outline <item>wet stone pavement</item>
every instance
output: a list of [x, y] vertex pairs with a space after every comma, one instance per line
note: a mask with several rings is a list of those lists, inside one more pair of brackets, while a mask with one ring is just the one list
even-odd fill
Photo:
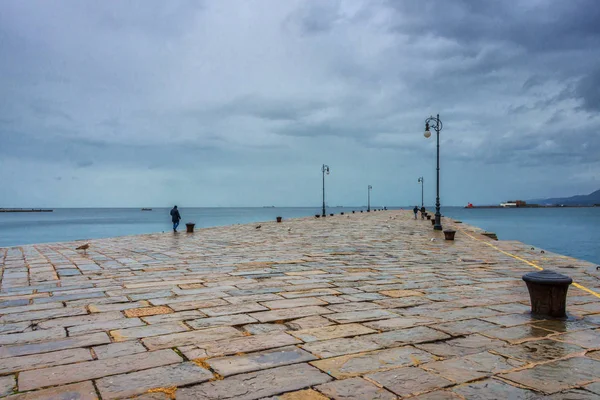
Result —
[[[457, 228], [456, 241], [445, 241], [442, 233], [433, 231], [429, 221], [416, 220], [405, 211], [382, 211], [265, 223], [203, 229], [191, 234], [154, 234], [91, 241], [86, 253], [74, 250], [81, 242], [33, 245], [16, 248], [0, 248], [0, 398], [14, 400], [59, 399], [283, 399], [467, 399], [600, 399], [600, 297], [600, 275], [593, 264], [536, 249], [522, 243], [490, 240], [476, 228], [444, 220], [444, 226]], [[568, 274], [580, 287], [570, 286], [567, 321], [535, 319], [529, 315], [529, 297], [521, 275], [535, 270], [534, 265]]]

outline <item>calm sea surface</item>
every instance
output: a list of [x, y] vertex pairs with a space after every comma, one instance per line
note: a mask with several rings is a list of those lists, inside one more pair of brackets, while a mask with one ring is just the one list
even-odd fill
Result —
[[[445, 215], [496, 233], [502, 240], [518, 240], [538, 247], [600, 264], [600, 207], [592, 208], [510, 209], [467, 209], [456, 207], [442, 208]], [[143, 212], [138, 209], [125, 208], [121, 209], [56, 209], [51, 213], [0, 213], [0, 247], [37, 243], [66, 241], [168, 231], [171, 227], [169, 209], [155, 208], [151, 211]], [[195, 221], [198, 228], [274, 220], [277, 215], [286, 218], [310, 216], [320, 212], [318, 207], [300, 208], [181, 208], [182, 224], [179, 230], [185, 230], [184, 222]], [[327, 212], [347, 212], [358, 208], [330, 208]]]

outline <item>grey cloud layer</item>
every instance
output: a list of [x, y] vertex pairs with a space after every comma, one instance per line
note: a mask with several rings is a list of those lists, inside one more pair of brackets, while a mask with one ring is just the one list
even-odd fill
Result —
[[[295, 1], [187, 1], [81, 2], [5, 1], [0, 14], [0, 54], [6, 55], [0, 65], [0, 163], [4, 163], [0, 176], [4, 184], [0, 202], [18, 205], [42, 198], [37, 188], [30, 197], [26, 186], [48, 188], [56, 205], [97, 205], [92, 195], [72, 201], [64, 177], [97, 176], [79, 181], [86, 192], [102, 191], [113, 204], [137, 205], [144, 197], [121, 197], [122, 190], [98, 178], [118, 174], [122, 186], [127, 186], [124, 175], [139, 182], [163, 181], [172, 173], [182, 182], [210, 183], [215, 199], [198, 195], [204, 191], [191, 184], [171, 196], [201, 205], [244, 205], [244, 199], [231, 194], [234, 186], [254, 193], [244, 198], [253, 205], [272, 204], [289, 205], [318, 203], [318, 183], [312, 173], [323, 162], [336, 163], [339, 204], [362, 203], [363, 191], [346, 189], [375, 181], [386, 204], [414, 203], [418, 190], [398, 190], [400, 184], [413, 185], [414, 176], [426, 175], [433, 183], [433, 142], [422, 139], [423, 118], [439, 111], [445, 123], [442, 138], [446, 202], [457, 204], [526, 196], [562, 195], [565, 190], [590, 191], [600, 186], [599, 162], [600, 146], [600, 5], [595, 0], [497, 1], [459, 0]], [[485, 179], [502, 179], [502, 172], [519, 175], [519, 180], [493, 189], [464, 185], [465, 168], [474, 169]], [[289, 179], [304, 182], [283, 193], [272, 188], [286, 186]], [[548, 185], [538, 171], [568, 183]], [[155, 194], [156, 203], [172, 201], [170, 196]]]

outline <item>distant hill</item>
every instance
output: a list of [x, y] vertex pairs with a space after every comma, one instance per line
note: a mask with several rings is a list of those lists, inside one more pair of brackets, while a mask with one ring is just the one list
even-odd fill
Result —
[[545, 205], [549, 204], [556, 205], [562, 204], [567, 205], [589, 205], [600, 204], [600, 189], [594, 192], [587, 195], [578, 195], [570, 197], [564, 198], [554, 198], [540, 199], [528, 200], [527, 203], [532, 204], [536, 204]]

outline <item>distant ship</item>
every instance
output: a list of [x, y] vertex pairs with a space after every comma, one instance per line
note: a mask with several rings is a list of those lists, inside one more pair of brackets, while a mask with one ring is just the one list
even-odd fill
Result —
[[141, 211], [152, 211], [152, 208], [142, 208]]

